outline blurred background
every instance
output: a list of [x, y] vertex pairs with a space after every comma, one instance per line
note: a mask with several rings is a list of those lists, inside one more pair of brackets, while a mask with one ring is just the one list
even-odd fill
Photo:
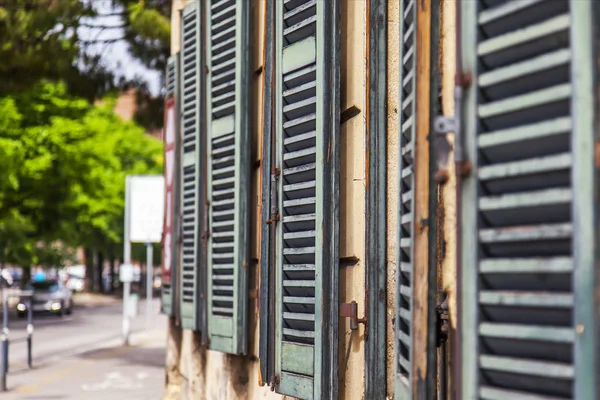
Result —
[[[34, 365], [40, 366], [50, 356], [65, 357], [69, 351], [120, 337], [123, 310], [119, 268], [123, 259], [125, 180], [126, 175], [163, 174], [163, 74], [170, 51], [171, 0], [0, 0], [0, 170], [0, 300], [2, 317], [6, 308], [11, 343], [8, 391], [19, 399], [36, 378], [31, 370], [20, 378], [18, 365], [26, 359], [26, 346], [18, 341], [26, 336], [26, 299], [19, 296], [21, 288], [33, 290], [42, 313], [33, 304], [35, 331], [33, 349]], [[160, 243], [155, 243], [153, 252], [155, 268], [146, 268], [146, 249], [144, 244], [132, 244], [133, 281], [131, 292], [141, 298], [146, 296], [146, 276], [151, 273], [156, 299], [161, 290]], [[82, 383], [64, 393], [63, 398], [81, 398]], [[133, 319], [132, 333], [154, 322]], [[163, 366], [164, 354], [160, 346], [153, 356]], [[159, 318], [159, 301], [153, 300], [153, 317]], [[122, 372], [107, 370], [106, 374], [122, 379]], [[159, 390], [155, 395], [144, 395], [140, 398], [160, 398]], [[151, 364], [147, 359], [140, 364]]]

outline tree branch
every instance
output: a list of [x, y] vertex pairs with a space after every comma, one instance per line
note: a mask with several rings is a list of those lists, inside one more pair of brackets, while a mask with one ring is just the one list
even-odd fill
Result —
[[128, 39], [125, 37], [119, 37], [121, 38], [102, 39], [82, 40], [80, 40], [80, 42], [87, 45], [96, 44], [109, 44]]
[[107, 25], [97, 25], [84, 23], [80, 23], [79, 26], [80, 27], [92, 28], [101, 29], [115, 29], [124, 28], [128, 25], [125, 24], [119, 25], [105, 26]]
[[129, 14], [125, 11], [120, 11], [118, 12], [102, 14], [98, 14], [94, 16], [96, 17], [104, 17], [121, 16], [125, 16]]

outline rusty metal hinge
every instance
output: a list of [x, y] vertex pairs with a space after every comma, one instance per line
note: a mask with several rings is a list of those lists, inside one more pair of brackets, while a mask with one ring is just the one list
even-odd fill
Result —
[[448, 296], [444, 293], [444, 300], [438, 303], [436, 307], [436, 326], [437, 337], [436, 341], [437, 347], [440, 347], [443, 343], [447, 341], [448, 337], [449, 324], [448, 301]]
[[271, 382], [270, 389], [273, 393], [274, 392], [276, 387], [278, 386], [280, 382], [280, 378], [279, 375], [274, 374], [271, 378]]
[[358, 316], [358, 309], [356, 301], [353, 301], [349, 303], [340, 303], [339, 308], [339, 316], [342, 317], [350, 318], [350, 327], [353, 331], [358, 329], [358, 325], [362, 323], [366, 327], [368, 322], [366, 317], [359, 319]]
[[273, 214], [272, 213], [270, 217], [266, 222], [266, 224], [271, 224], [275, 222], [280, 220], [280, 215], [278, 211], [277, 212]]
[[272, 224], [280, 220], [280, 214], [277, 205], [277, 193], [278, 189], [277, 182], [280, 175], [280, 169], [275, 167], [274, 172], [271, 176], [271, 191], [270, 195], [271, 199], [271, 213], [270, 217], [266, 222], [266, 224]]

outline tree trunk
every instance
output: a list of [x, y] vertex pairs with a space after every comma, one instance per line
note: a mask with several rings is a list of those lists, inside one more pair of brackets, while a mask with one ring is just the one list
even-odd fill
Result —
[[98, 278], [97, 281], [97, 285], [98, 290], [97, 291], [104, 294], [105, 290], [103, 280], [104, 259], [104, 255], [100, 250], [97, 254], [97, 263], [96, 268], [97, 274], [96, 274]]
[[29, 267], [23, 267], [23, 271], [22, 278], [20, 283], [20, 287], [23, 288], [31, 279], [31, 266]]
[[109, 291], [110, 293], [114, 293], [115, 289], [115, 257], [112, 253], [109, 258], [110, 268], [110, 278], [109, 276], [110, 284]]
[[85, 268], [85, 274], [86, 272], [85, 281], [85, 291], [90, 293], [93, 289], [94, 285], [94, 269], [93, 250], [89, 248], [84, 248]]

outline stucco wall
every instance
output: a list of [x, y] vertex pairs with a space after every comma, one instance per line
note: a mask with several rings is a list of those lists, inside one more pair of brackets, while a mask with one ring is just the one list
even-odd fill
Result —
[[[342, 111], [355, 107], [361, 110], [359, 114], [342, 124], [340, 135], [340, 258], [355, 257], [359, 260], [357, 265], [340, 267], [340, 302], [350, 302], [354, 299], [358, 304], [358, 316], [363, 317], [365, 310], [365, 185], [366, 97], [366, 1], [341, 1], [341, 45], [340, 102]], [[362, 399], [364, 391], [364, 326], [360, 325], [357, 331], [350, 330], [348, 319], [341, 318], [339, 328], [339, 355], [340, 359], [339, 376], [340, 399]]]
[[[365, 143], [366, 123], [364, 113], [366, 101], [366, 1], [342, 1], [341, 76], [341, 106], [343, 111], [353, 106], [362, 112], [343, 124], [341, 130], [340, 221], [340, 257], [356, 257], [361, 261], [356, 265], [342, 268], [340, 272], [340, 301], [357, 301], [359, 305], [359, 316], [364, 315], [365, 289], [364, 262], [365, 224]], [[252, 174], [252, 233], [251, 255], [252, 261], [249, 283], [250, 302], [249, 307], [249, 355], [244, 357], [227, 355], [202, 348], [194, 333], [186, 330], [182, 333], [181, 348], [175, 347], [172, 333], [168, 346], [167, 366], [176, 363], [171, 373], [174, 383], [179, 383], [181, 388], [181, 399], [292, 399], [271, 392], [269, 387], [258, 386], [258, 306], [257, 299], [259, 280], [258, 264], [260, 244], [260, 169], [255, 167]], [[340, 399], [362, 399], [364, 391], [364, 326], [360, 326], [359, 331], [351, 331], [347, 319], [340, 319], [339, 359]], [[252, 0], [253, 32], [252, 66], [253, 76], [252, 99], [249, 103], [253, 106], [252, 135], [252, 161], [255, 166], [261, 155], [263, 63], [265, 0]], [[177, 0], [173, 4], [172, 27], [172, 54], [180, 50], [180, 32], [179, 10], [188, 2]]]
[[[451, 153], [448, 160], [449, 180], [442, 189], [442, 202], [444, 210], [443, 232], [445, 243], [445, 256], [442, 261], [443, 277], [443, 286], [450, 296], [450, 321], [454, 328], [456, 323], [456, 220], [456, 182], [453, 153]], [[442, 4], [440, 38], [441, 59], [442, 109], [443, 114], [450, 116], [454, 114], [454, 82], [456, 67], [456, 4], [454, 0], [444, 0]], [[449, 134], [449, 140], [453, 144], [453, 136]]]
[[388, 0], [387, 65], [388, 69], [387, 78], [387, 210], [387, 250], [386, 254], [387, 262], [387, 339], [387, 399], [394, 399], [395, 369], [395, 332], [392, 322], [395, 317], [396, 297], [397, 218], [398, 200], [398, 147], [399, 117], [398, 113], [399, 91], [399, 19], [399, 0]]

